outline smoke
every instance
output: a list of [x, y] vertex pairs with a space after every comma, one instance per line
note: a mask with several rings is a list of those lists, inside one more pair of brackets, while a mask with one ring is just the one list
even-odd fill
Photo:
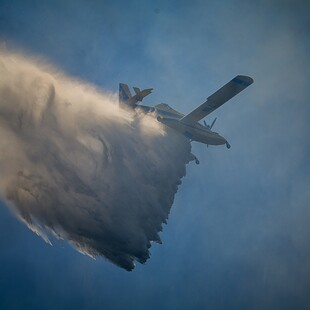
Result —
[[15, 54], [2, 50], [0, 56], [0, 188], [2, 198], [9, 204], [19, 218], [33, 231], [49, 242], [51, 235], [68, 241], [79, 251], [92, 257], [103, 256], [118, 265], [128, 270], [133, 270], [136, 261], [143, 263], [150, 257], [149, 250], [152, 241], [160, 242], [159, 232], [166, 221], [181, 179], [185, 174], [185, 167], [190, 157], [190, 144], [187, 139], [175, 132], [164, 127], [151, 116], [139, 115], [119, 109], [115, 94], [102, 93], [91, 86], [81, 82], [72, 80], [49, 66], [22, 55]]

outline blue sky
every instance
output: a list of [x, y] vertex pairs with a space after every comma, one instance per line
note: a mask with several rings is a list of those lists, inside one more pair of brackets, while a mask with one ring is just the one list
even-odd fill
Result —
[[101, 259], [95, 261], [78, 253], [63, 242], [56, 242], [52, 248], [18, 222], [2, 202], [0, 209], [0, 308], [7, 309], [92, 309], [100, 307], [106, 309], [250, 309], [309, 309], [310, 266], [309, 225], [310, 176], [309, 103], [309, 4], [305, 1], [273, 1], [193, 1], [190, 6], [187, 1], [0, 1], [0, 37], [7, 46], [41, 57], [69, 74], [96, 85], [105, 90], [116, 92], [120, 81], [139, 87], [154, 87], [154, 92], [146, 101], [151, 104], [163, 101], [186, 114], [213, 92], [237, 74], [251, 75], [255, 82], [250, 88], [213, 114], [219, 118], [215, 127], [233, 145], [230, 150], [193, 144], [193, 150], [202, 163], [198, 166], [191, 164], [175, 198], [168, 223], [161, 234], [163, 244], [152, 246], [150, 260], [129, 273]]

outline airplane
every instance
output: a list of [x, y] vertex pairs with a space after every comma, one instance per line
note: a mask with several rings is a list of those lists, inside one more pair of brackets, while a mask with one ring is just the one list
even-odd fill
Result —
[[[206, 101], [189, 113], [185, 115], [175, 110], [165, 103], [158, 104], [153, 107], [145, 106], [137, 103], [142, 101], [144, 97], [148, 96], [152, 92], [153, 88], [141, 90], [137, 87], [133, 87], [136, 95], [132, 96], [127, 84], [121, 83], [119, 85], [119, 103], [121, 106], [146, 113], [153, 113], [158, 121], [179, 132], [191, 141], [195, 141], [209, 145], [226, 145], [227, 149], [231, 147], [227, 140], [216, 132], [211, 130], [215, 123], [217, 118], [216, 117], [209, 126], [204, 120], [202, 125], [199, 121], [221, 106], [226, 102], [249, 86], [254, 82], [251, 77], [243, 75], [238, 75], [210, 96], [208, 97]], [[199, 160], [191, 153], [191, 160], [195, 160], [196, 164], [199, 164]]]

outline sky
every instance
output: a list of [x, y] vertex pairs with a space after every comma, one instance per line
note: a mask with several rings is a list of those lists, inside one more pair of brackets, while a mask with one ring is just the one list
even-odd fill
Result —
[[53, 247], [46, 243], [17, 219], [2, 200], [0, 208], [0, 309], [96, 309], [160, 309], [308, 309], [310, 305], [310, 245], [309, 238], [310, 164], [309, 115], [309, 29], [309, 1], [194, 1], [190, 4], [186, 1], [2, 1], [0, 3], [0, 31], [1, 45], [28, 55], [33, 55], [51, 64], [68, 75], [91, 84], [107, 92], [117, 92], [119, 81], [143, 88], [153, 87], [155, 92], [143, 102], [152, 105], [163, 101], [183, 113], [189, 112], [217, 89], [238, 74], [250, 75], [255, 83], [206, 119], [210, 123], [214, 117], [219, 117], [214, 128], [230, 142], [231, 149], [192, 144], [192, 151], [200, 160], [200, 166], [190, 163], [175, 198], [168, 221], [160, 235], [163, 244], [154, 244], [151, 249], [151, 257], [144, 265], [138, 264], [133, 272], [128, 272], [102, 259], [94, 260], [79, 253], [63, 241], [54, 240]]

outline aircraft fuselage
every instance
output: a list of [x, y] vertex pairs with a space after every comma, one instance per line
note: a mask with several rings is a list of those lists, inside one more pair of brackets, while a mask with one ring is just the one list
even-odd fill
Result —
[[157, 118], [158, 120], [159, 121], [168, 126], [180, 132], [185, 136], [190, 139], [190, 140], [199, 142], [210, 145], [222, 145], [227, 143], [226, 139], [217, 133], [210, 130], [206, 127], [205, 127], [200, 124], [189, 125], [179, 120], [171, 118]]
[[154, 107], [150, 107], [141, 105], [137, 106], [137, 110], [143, 111], [145, 113], [152, 113], [157, 119], [160, 122], [171, 128], [172, 128], [181, 133], [186, 137], [192, 141], [195, 141], [209, 145], [221, 145], [226, 144], [228, 148], [229, 145], [226, 139], [217, 133], [212, 131], [207, 127], [197, 122], [194, 124], [188, 124], [180, 120], [184, 115], [181, 113], [174, 110], [166, 104], [160, 104]]

